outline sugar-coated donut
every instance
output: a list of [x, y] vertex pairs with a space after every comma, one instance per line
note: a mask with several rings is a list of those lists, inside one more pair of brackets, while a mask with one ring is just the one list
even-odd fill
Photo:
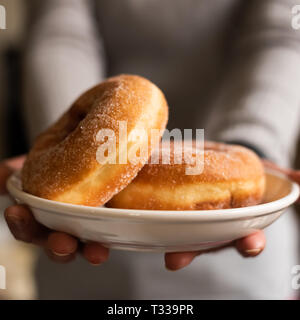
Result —
[[[212, 142], [205, 142], [203, 162], [204, 165], [202, 173], [198, 175], [186, 175], [186, 168], [191, 166], [190, 160], [183, 159], [181, 164], [175, 161], [179, 150], [181, 159], [183, 158], [181, 149], [177, 149], [178, 143], [171, 144], [170, 160], [170, 164], [162, 164], [162, 156], [166, 149], [164, 145], [159, 149], [156, 149], [150, 157], [159, 158], [159, 162], [153, 164], [151, 160], [146, 164], [133, 181], [123, 190], [112, 198], [107, 204], [108, 207], [133, 209], [166, 210], [201, 210], [220, 209], [241, 207], [259, 204], [262, 200], [265, 186], [265, 178], [263, 165], [255, 153], [245, 147]], [[188, 154], [190, 151], [190, 157], [195, 156], [195, 149], [190, 147], [185, 149]]]
[[[53, 125], [37, 138], [25, 162], [22, 172], [22, 180], [23, 190], [37, 196], [57, 201], [75, 204], [97, 206], [104, 204], [115, 194], [128, 185], [145, 163], [152, 148], [147, 136], [129, 139], [122, 144], [119, 126], [119, 121], [126, 122], [128, 138], [133, 129], [143, 128], [149, 137], [151, 129], [156, 129], [162, 132], [165, 128], [168, 116], [168, 110], [167, 103], [163, 94], [154, 84], [142, 77], [130, 75], [122, 75], [113, 77], [89, 90], [78, 98], [67, 112]], [[116, 162], [99, 163], [96, 156], [100, 144], [108, 142], [102, 137], [99, 142], [97, 135], [101, 129], [111, 130], [115, 133], [116, 145], [112, 155], [116, 158]], [[127, 161], [128, 155], [136, 150], [137, 146], [148, 149], [148, 154], [142, 155], [139, 162]], [[119, 156], [123, 158], [123, 162], [118, 161]]]

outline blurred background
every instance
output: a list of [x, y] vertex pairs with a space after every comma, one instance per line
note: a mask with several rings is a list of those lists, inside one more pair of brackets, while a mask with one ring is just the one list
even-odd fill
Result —
[[[22, 99], [21, 78], [21, 63], [20, 54], [26, 30], [26, 12], [23, 0], [1, 0], [1, 4], [6, 8], [7, 16], [7, 30], [0, 30], [0, 132], [0, 159], [2, 159], [24, 153], [27, 147], [21, 116], [20, 107]], [[7, 274], [7, 290], [0, 290], [0, 299], [35, 299], [36, 293], [33, 276], [33, 268], [35, 256], [35, 252], [33, 247], [16, 241], [10, 234], [3, 219], [2, 211], [7, 201], [3, 198], [1, 202], [0, 229], [0, 265], [5, 266]]]
[[[20, 68], [21, 64], [20, 57], [20, 53], [26, 29], [26, 11], [24, 5], [24, 1], [20, 0], [5, 0], [0, 3], [5, 6], [7, 14], [7, 30], [0, 30], [0, 79], [1, 83], [0, 92], [0, 100], [1, 104], [0, 115], [1, 126], [0, 147], [0, 156], [2, 158], [19, 154], [26, 150], [26, 144], [22, 126], [22, 122], [20, 117], [21, 89], [21, 72]], [[8, 143], [7, 137], [12, 137]]]

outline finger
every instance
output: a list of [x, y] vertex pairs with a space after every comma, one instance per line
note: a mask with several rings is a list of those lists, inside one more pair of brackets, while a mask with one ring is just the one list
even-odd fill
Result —
[[[279, 171], [280, 172], [283, 174], [287, 175], [289, 178], [295, 182], [300, 185], [300, 170], [296, 170], [284, 168], [278, 166], [274, 163], [270, 161], [266, 160], [262, 160], [265, 167], [268, 168]], [[300, 197], [299, 197], [296, 202], [297, 203], [299, 204], [300, 202]]]
[[6, 182], [8, 178], [13, 172], [9, 167], [5, 165], [1, 165], [0, 168], [0, 194], [6, 194], [7, 192], [6, 186]]
[[201, 253], [199, 251], [195, 251], [193, 252], [186, 252], [166, 253], [165, 256], [165, 266], [168, 270], [175, 271], [183, 268], [190, 264], [196, 256], [197, 256]]
[[76, 257], [76, 252], [72, 253], [73, 254], [62, 255], [58, 255], [54, 253], [50, 249], [46, 248], [45, 247], [45, 252], [50, 259], [55, 262], [60, 263], [67, 263], [73, 261]]
[[7, 193], [6, 184], [6, 182], [8, 178], [13, 172], [14, 170], [19, 169], [21, 168], [24, 162], [25, 158], [25, 156], [20, 156], [18, 157], [12, 158], [1, 162], [0, 167], [0, 194], [4, 194]]
[[51, 232], [48, 237], [47, 243], [46, 247], [55, 255], [58, 257], [66, 257], [76, 253], [78, 246], [78, 241], [73, 237], [72, 236], [62, 232]]
[[173, 271], [174, 271], [178, 270], [187, 266], [192, 262], [194, 258], [204, 253], [210, 253], [219, 251], [232, 246], [234, 242], [233, 241], [217, 247], [206, 249], [196, 251], [186, 252], [166, 253], [165, 256], [165, 266], [168, 270]]
[[237, 240], [235, 244], [237, 249], [243, 256], [248, 257], [252, 257], [256, 256], [261, 253], [264, 249], [266, 244], [266, 240], [264, 232], [261, 230], [255, 233], [241, 239]]
[[300, 171], [298, 170], [290, 170], [288, 175], [290, 179], [298, 183], [299, 185], [300, 183]]
[[11, 232], [17, 240], [24, 241], [24, 242], [33, 243], [42, 246], [44, 246], [47, 240], [49, 230], [45, 227], [39, 224], [34, 218], [32, 214], [29, 209], [25, 206], [21, 205], [15, 205], [7, 208], [4, 213], [6, 221]]
[[280, 167], [274, 163], [267, 160], [263, 160], [264, 165], [266, 168], [270, 168], [280, 172], [286, 175], [291, 179], [299, 184], [300, 182], [300, 170], [295, 170], [287, 168], [284, 168]]
[[265, 168], [269, 168], [270, 169], [275, 170], [282, 173], [286, 175], [288, 175], [293, 171], [290, 169], [281, 167], [276, 164], [275, 163], [265, 159], [262, 160], [262, 161]]
[[26, 157], [25, 155], [20, 155], [22, 156], [19, 156], [5, 160], [4, 163], [4, 164], [12, 170], [17, 170], [22, 168], [24, 162]]
[[90, 243], [85, 244], [83, 248], [83, 256], [93, 265], [98, 265], [104, 262], [108, 259], [109, 255], [109, 250], [110, 249], [106, 248], [100, 244], [94, 242], [90, 242]]

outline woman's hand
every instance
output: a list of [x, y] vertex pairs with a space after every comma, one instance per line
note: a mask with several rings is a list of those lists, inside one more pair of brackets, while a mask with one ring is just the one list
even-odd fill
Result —
[[[266, 244], [266, 240], [263, 231], [259, 231], [249, 236], [241, 239], [240, 239], [231, 244], [230, 246], [235, 246], [239, 253], [245, 257], [254, 257], [260, 254], [263, 250]], [[173, 271], [181, 269], [187, 266], [192, 262], [194, 258], [204, 253], [220, 250], [223, 248], [218, 248], [211, 250], [190, 252], [174, 253], [167, 253], [165, 256], [165, 260], [166, 268]], [[263, 163], [266, 168], [268, 168], [279, 171], [288, 176], [292, 180], [299, 184], [300, 184], [300, 171], [298, 170], [288, 169], [282, 168], [270, 161], [262, 159]], [[297, 202], [300, 203], [300, 197]]]
[[[265, 167], [265, 168], [269, 168], [280, 172], [287, 176], [293, 181], [300, 185], [300, 170], [289, 169], [280, 167], [274, 163], [268, 160], [264, 160], [266, 159], [262, 160]], [[300, 198], [299, 198], [296, 203], [300, 203]]]
[[[44, 248], [48, 256], [54, 261], [63, 263], [71, 261], [75, 258], [76, 254], [80, 252], [85, 257], [87, 261], [94, 265], [98, 265], [107, 260], [109, 255], [109, 250], [101, 245], [96, 243], [91, 243], [83, 244], [76, 238], [67, 234], [50, 230], [37, 222], [28, 208], [22, 205], [15, 205], [8, 207], [5, 211], [5, 218], [11, 232], [17, 240], [29, 243], [32, 243]], [[25, 159], [25, 155], [4, 161], [0, 165], [0, 194], [4, 194], [7, 193], [6, 186], [6, 180], [13, 172], [13, 171], [21, 168]]]
[[265, 237], [264, 232], [260, 230], [253, 234], [244, 238], [237, 240], [230, 244], [223, 247], [213, 248], [215, 249], [210, 249], [202, 251], [183, 252], [175, 253], [165, 253], [165, 264], [166, 268], [172, 271], [176, 271], [183, 268], [187, 266], [198, 256], [205, 253], [214, 252], [230, 247], [235, 247], [242, 256], [247, 257], [254, 257], [260, 254], [263, 250], [266, 244], [266, 240]]
[[[9, 206], [5, 211], [5, 218], [10, 229], [15, 238], [22, 241], [35, 244], [44, 248], [49, 257], [53, 260], [59, 262], [68, 262], [73, 260], [78, 252], [82, 253], [86, 260], [94, 265], [98, 265], [106, 261], [109, 255], [109, 250], [98, 243], [94, 243], [82, 244], [79, 240], [72, 236], [64, 233], [50, 230], [36, 222], [31, 212], [26, 206], [20, 205]], [[259, 231], [251, 235], [233, 242], [229, 246], [233, 246], [245, 257], [254, 257], [261, 253], [265, 247], [266, 241], [263, 231]], [[224, 249], [224, 247], [216, 249], [192, 252], [170, 253], [165, 254], [165, 264], [167, 269], [175, 271], [183, 268], [190, 264], [194, 258], [201, 254]], [[25, 157], [23, 156], [5, 161], [0, 164], [0, 194], [6, 193], [5, 183], [8, 177], [13, 171], [22, 167]], [[280, 168], [273, 163], [264, 160], [265, 166], [282, 172], [298, 183], [300, 183], [300, 171]]]

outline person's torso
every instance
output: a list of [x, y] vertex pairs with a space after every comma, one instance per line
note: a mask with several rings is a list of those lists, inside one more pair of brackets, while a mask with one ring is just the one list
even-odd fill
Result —
[[200, 0], [164, 0], [117, 0], [113, 1], [101, 0], [95, 0], [96, 10], [107, 58], [109, 75], [124, 73], [138, 74], [149, 78], [161, 88], [166, 95], [170, 106], [169, 128], [202, 128], [211, 96], [222, 73], [226, 44], [231, 38], [230, 33], [241, 4], [241, 0], [212, 0], [208, 1]]

